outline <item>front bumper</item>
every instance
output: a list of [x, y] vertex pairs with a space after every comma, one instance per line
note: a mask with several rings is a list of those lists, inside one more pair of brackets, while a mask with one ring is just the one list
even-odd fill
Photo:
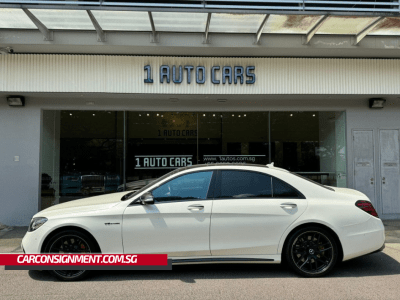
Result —
[[52, 228], [45, 226], [47, 225], [42, 225], [41, 227], [36, 230], [32, 232], [26, 232], [26, 233], [22, 240], [21, 245], [22, 250], [27, 254], [40, 254], [41, 252], [41, 247], [45, 238], [51, 229]]

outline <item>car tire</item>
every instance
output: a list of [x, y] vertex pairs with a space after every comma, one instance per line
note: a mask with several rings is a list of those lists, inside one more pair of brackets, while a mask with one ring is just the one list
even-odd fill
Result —
[[[97, 244], [90, 235], [84, 232], [76, 230], [65, 230], [57, 233], [48, 240], [45, 245], [43, 253], [69, 254], [73, 253], [77, 254], [90, 253], [101, 253], [99, 248]], [[49, 270], [49, 273], [58, 279], [64, 281], [76, 281], [84, 279], [91, 272], [86, 270]]]
[[284, 259], [289, 267], [298, 274], [304, 277], [319, 277], [327, 275], [335, 266], [338, 260], [339, 251], [338, 250], [338, 245], [333, 235], [323, 228], [315, 226], [309, 226], [298, 229], [290, 235], [285, 246], [284, 253]]

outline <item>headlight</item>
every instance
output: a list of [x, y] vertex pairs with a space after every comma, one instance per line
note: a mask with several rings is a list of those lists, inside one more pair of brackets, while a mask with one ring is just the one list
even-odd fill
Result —
[[34, 218], [32, 219], [28, 229], [28, 232], [30, 232], [34, 231], [40, 227], [46, 222], [48, 221], [48, 219], [43, 217], [37, 217], [39, 218]]

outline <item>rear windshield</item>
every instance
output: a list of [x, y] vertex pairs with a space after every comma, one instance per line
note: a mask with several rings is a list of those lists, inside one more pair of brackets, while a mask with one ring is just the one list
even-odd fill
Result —
[[295, 173], [291, 172], [290, 173], [307, 181], [324, 188], [329, 190], [332, 191], [336, 191], [333, 188], [323, 185], [310, 179]]

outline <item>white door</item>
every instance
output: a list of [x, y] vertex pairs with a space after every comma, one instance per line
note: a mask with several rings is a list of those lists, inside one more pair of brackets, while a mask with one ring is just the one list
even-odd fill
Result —
[[394, 213], [400, 213], [400, 201], [399, 186], [400, 182], [399, 165], [399, 130], [380, 130], [379, 134], [380, 144], [380, 155], [381, 189], [381, 195], [383, 210], [383, 214]]
[[196, 172], [183, 175], [175, 178], [155, 188], [152, 192], [155, 200], [154, 204], [147, 205], [135, 204], [126, 208], [123, 218], [123, 239], [124, 253], [165, 253], [172, 257], [195, 256], [205, 256], [210, 255], [210, 250], [209, 237], [212, 200], [208, 200], [209, 188], [213, 172], [208, 170], [207, 172]]
[[367, 195], [367, 196], [372, 202], [375, 208], [377, 206], [375, 195], [375, 185], [376, 187], [374, 168], [374, 155], [373, 130], [354, 130], [353, 133], [353, 142], [354, 164], [354, 173], [355, 189]]
[[221, 171], [218, 181], [216, 195], [213, 204], [211, 222], [210, 244], [212, 256], [243, 255], [256, 255], [277, 254], [277, 250], [280, 239], [285, 229], [304, 212], [307, 206], [307, 200], [301, 198], [293, 188], [279, 180], [262, 173], [231, 170], [233, 171]]

